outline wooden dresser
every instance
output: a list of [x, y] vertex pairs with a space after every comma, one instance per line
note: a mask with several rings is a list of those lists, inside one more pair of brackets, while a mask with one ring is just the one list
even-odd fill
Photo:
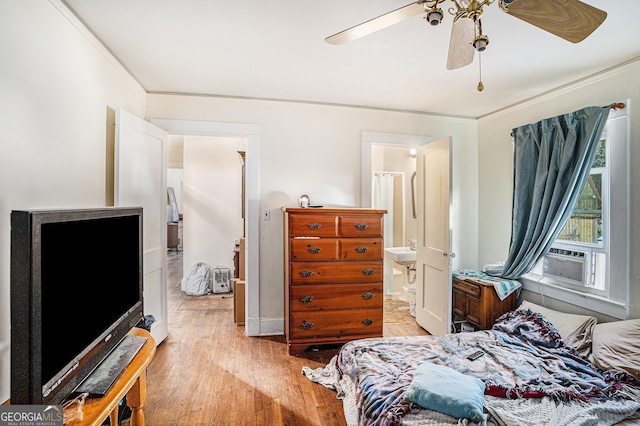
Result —
[[292, 355], [303, 352], [310, 345], [341, 343], [359, 338], [383, 336], [383, 216], [387, 210], [322, 208], [283, 208], [284, 216], [285, 286], [285, 337]]
[[454, 277], [452, 280], [453, 304], [453, 313], [460, 319], [467, 321], [480, 329], [490, 329], [498, 317], [504, 313], [515, 309], [516, 305], [516, 292], [510, 294], [505, 300], [501, 301], [498, 296], [492, 284], [470, 278], [463, 280]]

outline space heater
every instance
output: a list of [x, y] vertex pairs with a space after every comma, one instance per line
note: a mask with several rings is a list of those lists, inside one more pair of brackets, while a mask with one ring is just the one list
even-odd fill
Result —
[[230, 269], [225, 267], [216, 267], [211, 269], [213, 273], [212, 290], [213, 293], [227, 293], [232, 291], [232, 278]]

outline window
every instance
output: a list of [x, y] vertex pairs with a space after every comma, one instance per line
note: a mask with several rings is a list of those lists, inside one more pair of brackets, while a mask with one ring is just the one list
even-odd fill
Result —
[[542, 275], [562, 280], [565, 276], [556, 274], [567, 268], [579, 269], [566, 282], [574, 286], [581, 286], [587, 289], [591, 288], [593, 293], [602, 295], [606, 288], [606, 264], [608, 248], [605, 242], [605, 237], [608, 233], [609, 225], [609, 218], [604, 207], [609, 198], [609, 194], [607, 158], [607, 140], [608, 132], [605, 128], [598, 146], [591, 172], [571, 215], [558, 236], [551, 252], [554, 261], [543, 258]]
[[[590, 175], [570, 216], [554, 243], [550, 251], [525, 278], [525, 288], [561, 299], [567, 302], [620, 318], [625, 318], [627, 314], [628, 292], [628, 181], [628, 118], [626, 108], [618, 111], [612, 110], [599, 143]], [[527, 280], [535, 280], [538, 286], [526, 286]]]
[[607, 195], [603, 192], [608, 190], [608, 185], [603, 186], [603, 177], [606, 181], [607, 166], [606, 157], [606, 144], [607, 133], [605, 129], [599, 143], [590, 175], [573, 210], [572, 214], [555, 241], [562, 242], [564, 241], [579, 244], [589, 244], [602, 245], [604, 228], [603, 225], [603, 201]]

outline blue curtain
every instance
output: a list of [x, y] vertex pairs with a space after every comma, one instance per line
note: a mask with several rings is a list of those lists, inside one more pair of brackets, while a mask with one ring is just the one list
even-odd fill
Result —
[[601, 134], [608, 117], [610, 106], [606, 107], [588, 107], [575, 112], [556, 117], [545, 119], [537, 123], [525, 125], [513, 130], [514, 142], [514, 183], [512, 213], [512, 230], [509, 253], [501, 277], [516, 279], [530, 271], [542, 256], [546, 254], [569, 217], [585, 183], [588, 178]]

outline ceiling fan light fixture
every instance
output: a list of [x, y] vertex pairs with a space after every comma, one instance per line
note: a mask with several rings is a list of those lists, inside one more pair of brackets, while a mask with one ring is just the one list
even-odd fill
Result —
[[489, 41], [488, 36], [484, 35], [479, 35], [481, 36], [478, 36], [474, 39], [473, 44], [474, 48], [479, 52], [485, 51], [489, 43]]
[[342, 44], [390, 26], [402, 21], [425, 13], [424, 18], [433, 26], [440, 24], [444, 17], [440, 4], [447, 2], [454, 4], [446, 10], [454, 16], [447, 60], [447, 69], [454, 70], [471, 64], [477, 50], [480, 69], [480, 80], [477, 86], [478, 91], [485, 90], [481, 77], [481, 54], [488, 47], [489, 38], [483, 34], [481, 21], [484, 7], [492, 4], [497, 1], [500, 9], [507, 14], [573, 43], [578, 43], [588, 36], [600, 26], [607, 16], [606, 12], [579, 0], [414, 0], [414, 2], [374, 18], [330, 36], [324, 39], [331, 44]]
[[427, 10], [426, 18], [427, 22], [433, 26], [440, 24], [443, 18], [443, 13], [442, 9], [437, 8], [434, 8]]

